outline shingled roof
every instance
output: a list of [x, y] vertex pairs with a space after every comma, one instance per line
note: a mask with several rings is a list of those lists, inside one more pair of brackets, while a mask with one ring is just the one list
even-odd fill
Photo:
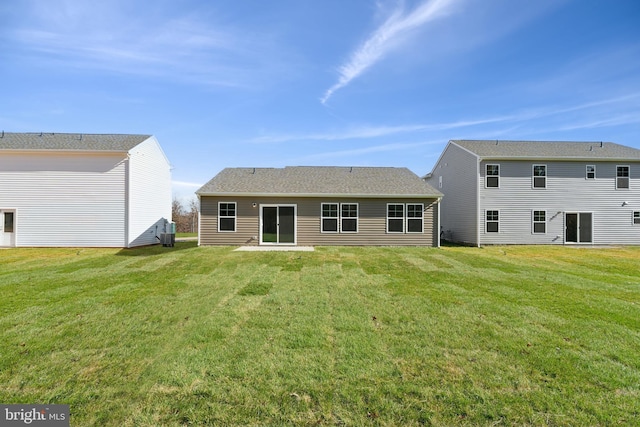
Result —
[[57, 133], [14, 133], [2, 132], [0, 135], [0, 150], [54, 150], [77, 151], [103, 151], [126, 152], [152, 136], [148, 135], [104, 134]]
[[491, 140], [451, 140], [450, 142], [462, 147], [484, 159], [544, 159], [589, 160], [640, 160], [640, 150], [610, 142], [577, 142], [555, 141], [513, 141]]
[[378, 167], [286, 167], [284, 168], [226, 168], [196, 192], [200, 195], [234, 195], [325, 196], [396, 197], [441, 197], [442, 194], [429, 185], [412, 172], [406, 168]]

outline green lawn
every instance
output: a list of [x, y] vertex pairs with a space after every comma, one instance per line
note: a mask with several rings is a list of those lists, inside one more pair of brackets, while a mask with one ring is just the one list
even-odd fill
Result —
[[127, 250], [97, 249], [0, 249], [0, 403], [63, 403], [71, 406], [71, 425], [146, 426], [169, 425], [378, 425], [382, 426], [455, 425], [540, 425], [579, 426], [640, 425], [640, 248], [586, 249], [558, 247], [418, 248], [316, 248], [316, 252], [232, 252], [233, 248], [197, 247], [193, 241], [170, 248], [156, 247]]

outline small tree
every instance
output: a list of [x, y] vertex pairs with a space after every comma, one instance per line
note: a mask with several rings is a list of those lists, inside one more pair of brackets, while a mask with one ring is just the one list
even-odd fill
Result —
[[198, 218], [198, 205], [196, 200], [191, 199], [189, 203], [189, 210], [186, 209], [178, 199], [174, 198], [172, 202], [172, 219], [176, 226], [176, 232], [183, 233], [192, 233], [197, 232]]

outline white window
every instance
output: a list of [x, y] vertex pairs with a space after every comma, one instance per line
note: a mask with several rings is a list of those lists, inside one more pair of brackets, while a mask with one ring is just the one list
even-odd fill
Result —
[[616, 166], [616, 189], [628, 189], [629, 185], [630, 167], [628, 166]]
[[486, 226], [486, 233], [499, 233], [499, 210], [487, 210], [485, 218]]
[[235, 202], [219, 202], [218, 221], [218, 232], [236, 232], [236, 218], [237, 216], [236, 211], [237, 211]]
[[423, 233], [423, 218], [424, 204], [406, 204], [406, 215], [407, 233]]
[[321, 203], [321, 232], [328, 233], [338, 233], [338, 203]]
[[547, 169], [546, 165], [533, 165], [533, 188], [546, 188], [546, 183]]
[[424, 233], [424, 204], [420, 203], [416, 204], [407, 203], [409, 204], [387, 204], [387, 233]]
[[594, 165], [586, 165], [586, 179], [595, 179], [596, 177], [596, 166]]
[[342, 203], [341, 206], [341, 232], [346, 233], [354, 233], [358, 231], [358, 204], [352, 203]]
[[640, 211], [633, 211], [633, 224], [636, 225], [640, 225]]
[[358, 203], [343, 203], [339, 205], [338, 203], [321, 203], [321, 233], [356, 233], [358, 230]]
[[546, 233], [546, 211], [542, 210], [534, 210], [533, 213], [533, 222], [532, 227], [533, 233], [538, 234], [542, 234]]
[[387, 233], [404, 233], [404, 204], [387, 204]]
[[500, 166], [497, 164], [486, 164], [485, 184], [486, 188], [499, 188], [499, 172]]

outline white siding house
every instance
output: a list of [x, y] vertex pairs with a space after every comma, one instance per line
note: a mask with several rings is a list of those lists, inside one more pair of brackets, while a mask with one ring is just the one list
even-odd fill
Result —
[[4, 133], [0, 134], [0, 246], [65, 247], [129, 247], [159, 243], [158, 236], [166, 231], [171, 218], [171, 182], [170, 165], [156, 138], [148, 135], [107, 135], [28, 133]]
[[640, 245], [640, 150], [612, 143], [591, 142], [490, 141], [453, 140], [448, 143], [432, 172], [424, 178], [444, 194], [441, 204], [442, 235], [445, 240], [475, 245], [494, 244], [576, 244], [596, 245], [623, 244]]

